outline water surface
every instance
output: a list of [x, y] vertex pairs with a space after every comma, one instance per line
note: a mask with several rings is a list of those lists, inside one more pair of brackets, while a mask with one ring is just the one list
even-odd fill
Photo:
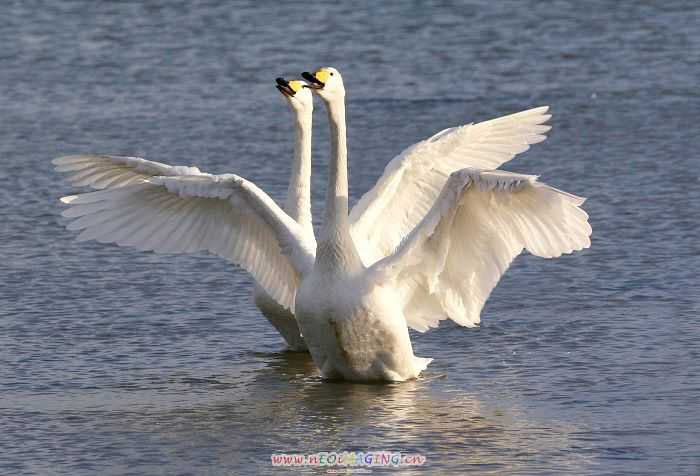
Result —
[[[272, 474], [270, 453], [382, 449], [425, 454], [429, 468], [393, 470], [397, 474], [697, 474], [700, 467], [700, 322], [698, 215], [700, 201], [698, 161], [700, 10], [696, 2], [677, 1], [640, 5], [629, 2], [400, 2], [390, 6], [232, 3], [215, 0], [170, 3], [162, 6], [82, 1], [14, 3], [4, 6], [0, 31], [0, 277], [0, 474]], [[508, 170], [538, 174], [548, 183], [584, 197], [594, 231], [592, 249], [552, 261], [522, 255], [503, 278], [484, 309], [480, 329], [464, 329], [448, 323], [429, 333], [412, 335], [417, 355], [435, 358], [422, 380], [396, 385], [322, 383], [308, 356], [284, 353], [281, 340], [251, 304], [249, 279], [239, 270], [211, 256], [159, 256], [93, 243], [76, 243], [59, 214], [57, 198], [72, 191], [50, 168], [51, 157], [90, 152], [136, 155], [168, 163], [192, 164], [214, 173], [235, 172], [256, 182], [279, 201], [286, 193], [293, 134], [289, 110], [272, 85], [274, 77], [332, 64], [343, 72], [348, 93], [349, 148], [352, 201], [371, 187], [387, 162], [405, 147], [444, 128], [549, 103], [554, 113], [551, 137], [508, 165]], [[314, 142], [314, 208], [318, 217], [324, 194], [328, 144], [326, 115], [318, 104]]]

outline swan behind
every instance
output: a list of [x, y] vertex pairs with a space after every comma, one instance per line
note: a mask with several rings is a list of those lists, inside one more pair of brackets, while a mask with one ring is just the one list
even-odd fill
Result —
[[[302, 81], [286, 81], [281, 78], [277, 78], [277, 88], [287, 101], [294, 115], [295, 129], [294, 158], [286, 202], [283, 208], [286, 213], [301, 225], [303, 232], [311, 243], [315, 241], [312, 219], [310, 196], [311, 156], [313, 98], [309, 89], [305, 87]], [[282, 336], [290, 351], [306, 351], [307, 347], [301, 334], [296, 320], [292, 312], [279, 305], [260, 285], [256, 283], [253, 290], [253, 300], [261, 312]]]

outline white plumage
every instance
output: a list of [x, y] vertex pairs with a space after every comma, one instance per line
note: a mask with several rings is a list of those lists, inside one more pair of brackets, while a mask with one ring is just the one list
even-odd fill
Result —
[[[278, 88], [285, 98], [293, 112], [295, 125], [295, 142], [291, 176], [284, 211], [301, 226], [307, 248], [315, 253], [316, 244], [312, 221], [310, 195], [313, 98], [308, 88], [300, 81], [285, 82], [282, 78], [278, 78]], [[289, 350], [296, 351], [306, 351], [307, 347], [292, 311], [293, 307], [287, 308], [266, 292], [260, 284], [256, 283], [253, 289], [253, 298], [256, 305], [262, 313], [281, 335], [287, 344]]]
[[154, 176], [170, 176], [197, 175], [202, 173], [197, 167], [173, 166], [136, 157], [131, 157], [108, 155], [76, 155], [57, 158], [52, 161], [55, 166], [56, 171], [68, 174], [67, 179], [73, 186], [89, 186], [95, 189], [114, 188], [137, 183]]
[[[284, 210], [299, 225], [286, 245], [273, 232], [274, 220], [290, 223], [270, 198], [251, 183], [234, 175], [214, 175], [203, 173], [194, 166], [173, 166], [140, 158], [105, 155], [80, 155], [57, 158], [53, 162], [57, 171], [67, 173], [69, 182], [76, 186], [89, 186], [98, 190], [124, 188], [121, 194], [100, 193], [65, 197], [61, 201], [72, 206], [62, 214], [68, 218], [79, 218], [67, 226], [72, 230], [83, 230], [77, 240], [93, 239], [163, 253], [210, 251], [249, 271], [256, 280], [253, 294], [256, 305], [282, 336], [291, 350], [305, 350], [306, 346], [292, 312], [300, 269], [308, 269], [315, 253], [315, 239], [311, 218], [310, 193], [311, 129], [313, 99], [310, 92], [297, 81], [279, 88], [293, 112], [295, 128], [295, 147], [289, 188]], [[282, 252], [283, 247], [298, 262], [296, 268]]]
[[309, 78], [328, 108], [332, 149], [324, 222], [317, 248], [311, 223], [308, 193], [310, 166], [310, 108], [306, 127], [298, 127], [295, 165], [285, 212], [255, 185], [236, 175], [210, 175], [194, 167], [175, 167], [138, 158], [107, 156], [70, 156], [53, 160], [58, 171], [68, 173], [72, 184], [91, 186], [99, 191], [62, 198], [70, 206], [63, 214], [74, 219], [67, 228], [80, 231], [79, 240], [90, 239], [159, 252], [181, 253], [207, 250], [247, 269], [262, 289], [256, 289], [256, 303], [293, 348], [295, 339], [301, 348], [299, 328], [323, 377], [356, 380], [403, 380], [417, 377], [431, 360], [414, 356], [407, 328], [424, 331], [449, 318], [463, 326], [476, 325], [488, 296], [515, 257], [525, 249], [534, 255], [549, 258], [590, 247], [588, 216], [580, 207], [585, 200], [536, 181], [538, 177], [493, 170], [545, 138], [548, 107], [540, 107], [489, 121], [447, 129], [408, 148], [390, 162], [376, 184], [348, 214], [347, 165], [343, 83], [338, 71], [325, 67]]
[[[249, 181], [232, 174], [220, 175], [201, 174], [195, 175], [179, 175], [173, 172], [164, 175], [138, 179], [137, 183], [61, 198], [62, 202], [71, 205], [62, 215], [76, 219], [68, 224], [68, 229], [80, 231], [78, 241], [94, 239], [103, 243], [111, 243], [159, 253], [182, 253], [208, 251], [246, 269], [271, 297], [286, 309], [293, 309], [296, 290], [301, 274], [309, 271], [314, 259], [314, 244], [308, 242], [300, 226], [287, 215], [263, 192]], [[72, 156], [54, 160], [57, 165], [67, 167], [75, 160]]]
[[543, 124], [552, 116], [547, 113], [549, 107], [539, 107], [530, 110], [475, 124], [470, 124], [444, 130], [410, 147], [389, 162], [376, 185], [363, 196], [353, 208], [350, 217], [352, 236], [360, 246], [365, 264], [370, 264], [392, 252], [400, 242], [426, 214], [430, 209], [451, 172], [466, 167], [489, 170], [496, 168], [512, 159], [516, 155], [529, 149], [530, 145], [545, 140], [545, 134], [551, 127]]
[[549, 258], [589, 247], [591, 228], [587, 221], [588, 215], [579, 207], [585, 200], [538, 182], [536, 177], [502, 171], [483, 171], [467, 168], [451, 174], [430, 212], [406, 238], [397, 251], [370, 268], [382, 282], [390, 281], [397, 287], [404, 300], [402, 304], [407, 323], [411, 328], [422, 331], [438, 325], [440, 320], [449, 318], [464, 326], [474, 326], [480, 322], [480, 312], [489, 295], [514, 258], [525, 248], [534, 255]]

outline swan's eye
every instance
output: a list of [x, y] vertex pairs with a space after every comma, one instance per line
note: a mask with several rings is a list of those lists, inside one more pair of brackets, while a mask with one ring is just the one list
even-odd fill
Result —
[[329, 73], [331, 74], [329, 75], [334, 76], [334, 73], [332, 72]]

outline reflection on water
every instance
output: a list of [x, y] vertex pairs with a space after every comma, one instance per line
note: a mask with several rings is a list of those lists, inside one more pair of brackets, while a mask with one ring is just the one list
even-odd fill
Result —
[[[26, 395], [14, 405], [7, 401], [0, 401], [1, 406], [16, 416], [45, 421], [60, 435], [66, 457], [77, 457], [83, 451], [111, 451], [117, 453], [133, 445], [133, 438], [148, 445], [151, 452], [167, 456], [170, 452], [185, 457], [192, 472], [214, 463], [233, 471], [258, 464], [261, 471], [269, 466], [269, 456], [274, 452], [367, 451], [387, 450], [424, 454], [433, 470], [473, 470], [496, 474], [534, 467], [532, 459], [543, 459], [549, 469], [573, 470], [584, 468], [588, 462], [583, 457], [568, 455], [569, 435], [579, 429], [571, 426], [530, 420], [516, 408], [498, 408], [483, 404], [475, 396], [456, 392], [441, 375], [426, 374], [425, 378], [398, 384], [359, 384], [322, 382], [309, 356], [298, 353], [256, 354], [267, 363], [255, 372], [233, 377], [224, 375], [183, 377], [140, 383], [125, 387], [81, 392], [58, 398], [41, 395]], [[25, 429], [13, 428], [11, 418], [9, 432], [29, 431], [41, 442], [44, 430], [38, 426]], [[420, 474], [420, 468], [408, 468], [399, 474]]]

